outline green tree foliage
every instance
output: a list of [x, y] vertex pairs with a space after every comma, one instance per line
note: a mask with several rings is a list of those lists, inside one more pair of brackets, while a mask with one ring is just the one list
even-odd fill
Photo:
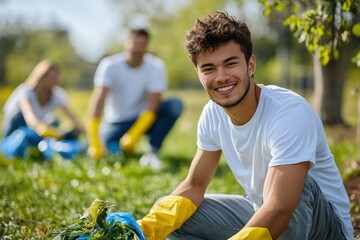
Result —
[[[0, 24], [0, 85], [5, 85], [7, 76], [6, 70], [5, 63], [7, 57], [12, 51], [15, 47], [16, 45], [16, 38], [24, 32], [26, 32], [25, 28], [22, 23], [18, 20], [14, 22], [9, 21], [6, 17], [5, 19], [1, 19]], [[0, 5], [2, 2], [4, 1], [0, 1]]]
[[[360, 4], [358, 0], [309, 0], [298, 1], [284, 0], [258, 0], [264, 7], [264, 15], [267, 16], [273, 12], [289, 12], [283, 23], [288, 26], [299, 42], [304, 44], [310, 53], [314, 53], [318, 50], [320, 62], [325, 66], [332, 59], [339, 59], [339, 47], [349, 42], [352, 35], [356, 36], [360, 36], [360, 27], [359, 18]], [[352, 60], [360, 67], [360, 53], [358, 52]]]
[[[55, 30], [42, 30], [34, 31], [17, 36], [15, 40], [15, 46], [11, 52], [7, 56], [5, 64], [7, 76], [6, 76], [8, 84], [14, 86], [24, 82], [27, 77], [37, 63], [45, 58], [49, 58], [59, 64], [61, 71], [61, 85], [69, 87], [72, 86], [79, 86], [85, 77], [85, 67], [88, 72], [91, 68], [82, 62], [76, 54], [76, 53], [69, 41], [67, 31]], [[91, 79], [86, 80], [91, 82]]]
[[[342, 111], [344, 86], [346, 81], [346, 72], [349, 67], [347, 60], [350, 59], [348, 55], [351, 51], [359, 51], [359, 48], [354, 37], [359, 36], [360, 8], [360, 4], [359, 0], [302, 0], [298, 1], [288, 0], [259, 0], [260, 4], [264, 7], [264, 15], [271, 17], [275, 15], [278, 19], [282, 19], [284, 24], [289, 27], [296, 39], [306, 47], [308, 51], [313, 54], [313, 66], [315, 82], [314, 101], [314, 106], [316, 110], [325, 124], [343, 124]], [[359, 67], [359, 54], [357, 52], [352, 59]], [[353, 43], [354, 48], [348, 43]]]

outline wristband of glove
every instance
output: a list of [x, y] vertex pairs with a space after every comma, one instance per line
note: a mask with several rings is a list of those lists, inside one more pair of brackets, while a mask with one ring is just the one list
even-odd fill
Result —
[[99, 127], [100, 123], [100, 119], [98, 118], [94, 118], [89, 121], [88, 130], [88, 142], [89, 140], [88, 154], [92, 157], [96, 159], [99, 159], [104, 151], [104, 148], [101, 143], [100, 140], [98, 132]]
[[120, 140], [120, 143], [122, 151], [127, 152], [131, 152], [142, 135], [152, 126], [156, 119], [156, 114], [152, 111], [145, 111], [141, 113], [136, 121], [128, 131], [124, 135]]
[[39, 135], [40, 136], [44, 138], [53, 138], [58, 140], [62, 138], [62, 134], [56, 129], [52, 127], [45, 125], [47, 124], [40, 123], [36, 128], [35, 130]]
[[197, 207], [190, 199], [184, 197], [171, 195], [166, 197], [157, 203], [144, 218], [137, 221], [142, 230], [147, 240], [162, 240], [166, 238], [170, 233], [177, 229], [196, 211]]
[[267, 228], [261, 227], [245, 227], [235, 235], [228, 239], [229, 240], [272, 240], [270, 233]]

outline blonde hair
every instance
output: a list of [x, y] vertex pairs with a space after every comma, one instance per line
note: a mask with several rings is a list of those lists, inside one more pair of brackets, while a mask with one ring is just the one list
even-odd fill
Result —
[[26, 80], [26, 84], [31, 88], [34, 89], [38, 86], [42, 79], [47, 75], [50, 70], [54, 70], [58, 71], [60, 69], [59, 68], [54, 62], [49, 59], [44, 59], [36, 65]]

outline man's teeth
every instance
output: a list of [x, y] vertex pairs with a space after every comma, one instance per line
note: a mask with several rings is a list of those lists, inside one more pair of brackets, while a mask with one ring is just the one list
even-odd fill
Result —
[[222, 92], [228, 91], [229, 90], [233, 88], [234, 87], [232, 84], [231, 86], [221, 87], [223, 88], [218, 88], [217, 91]]

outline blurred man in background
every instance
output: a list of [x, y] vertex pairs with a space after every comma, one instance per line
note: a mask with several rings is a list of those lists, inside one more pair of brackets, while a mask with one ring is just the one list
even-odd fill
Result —
[[88, 153], [97, 160], [106, 150], [114, 153], [121, 152], [131, 152], [143, 134], [147, 134], [149, 138], [149, 149], [140, 160], [140, 164], [144, 166], [149, 166], [155, 169], [160, 169], [162, 164], [158, 157], [158, 153], [166, 136], [169, 132], [181, 114], [183, 109], [183, 104], [178, 98], [162, 99], [162, 94], [167, 88], [167, 74], [164, 62], [160, 59], [147, 52], [149, 37], [148, 32], [144, 29], [132, 29], [125, 44], [125, 51], [105, 58], [101, 60], [96, 71], [94, 81], [94, 88], [89, 107], [89, 114], [90, 118], [89, 129], [89, 146]]

